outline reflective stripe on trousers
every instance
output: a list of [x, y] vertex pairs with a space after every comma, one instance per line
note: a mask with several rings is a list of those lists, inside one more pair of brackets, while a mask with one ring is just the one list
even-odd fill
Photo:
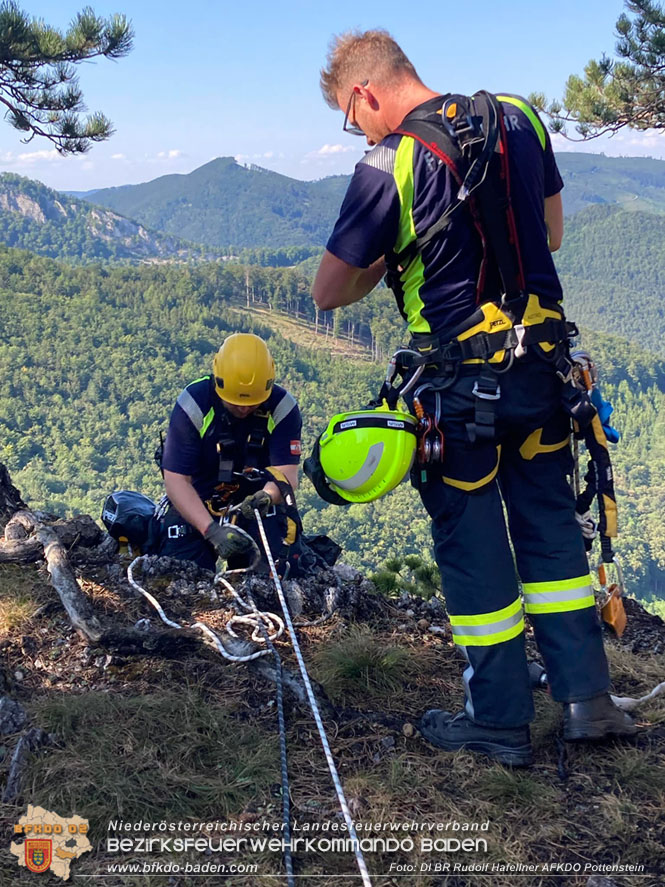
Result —
[[566, 612], [595, 606], [591, 577], [589, 573], [580, 577], [550, 582], [524, 582], [523, 589], [526, 614], [536, 614]]
[[450, 616], [454, 643], [463, 646], [489, 646], [507, 641], [515, 637], [524, 631], [524, 620], [521, 602], [519, 597], [515, 602], [500, 610], [483, 614]]

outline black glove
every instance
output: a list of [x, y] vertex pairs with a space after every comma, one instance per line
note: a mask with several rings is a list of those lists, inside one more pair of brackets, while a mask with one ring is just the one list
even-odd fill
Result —
[[214, 521], [205, 532], [204, 537], [216, 550], [219, 556], [224, 559], [257, 551], [256, 545], [249, 535], [232, 524], [220, 524]]
[[246, 497], [239, 505], [239, 509], [243, 517], [249, 520], [255, 518], [254, 511], [256, 508], [262, 516], [264, 515], [272, 505], [273, 501], [269, 494], [264, 488], [257, 492]]

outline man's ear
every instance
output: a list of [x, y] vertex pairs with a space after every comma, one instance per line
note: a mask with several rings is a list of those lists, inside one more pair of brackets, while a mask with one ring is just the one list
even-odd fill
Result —
[[379, 106], [379, 101], [370, 87], [371, 83], [369, 86], [359, 86], [354, 88], [357, 93], [366, 101], [372, 110], [378, 110]]

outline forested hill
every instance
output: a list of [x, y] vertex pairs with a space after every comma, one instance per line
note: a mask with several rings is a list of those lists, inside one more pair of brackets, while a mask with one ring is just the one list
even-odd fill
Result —
[[215, 252], [209, 248], [202, 248], [165, 233], [152, 230], [111, 210], [95, 206], [86, 201], [55, 191], [36, 181], [9, 173], [0, 174], [0, 240], [8, 245], [29, 249], [43, 255], [80, 262], [93, 261], [168, 261], [200, 260]]
[[[98, 514], [105, 494], [116, 488], [138, 489], [157, 497], [162, 483], [151, 456], [178, 393], [185, 384], [208, 370], [212, 355], [225, 335], [236, 330], [255, 331], [266, 337], [275, 356], [279, 380], [297, 396], [305, 418], [304, 441], [306, 453], [333, 413], [364, 406], [375, 394], [385, 371], [385, 354], [380, 362], [365, 360], [331, 356], [331, 338], [346, 331], [386, 353], [404, 335], [388, 293], [380, 290], [345, 313], [316, 318], [306, 284], [297, 270], [252, 268], [245, 268], [214, 263], [200, 266], [74, 267], [0, 247], [0, 378], [0, 456], [27, 500], [36, 507], [67, 514], [74, 510]], [[630, 591], [644, 599], [665, 598], [665, 531], [661, 517], [665, 486], [665, 365], [621, 339], [586, 334], [582, 342], [597, 355], [605, 392], [616, 407], [615, 420], [624, 437], [614, 453], [622, 532], [620, 546]], [[396, 553], [431, 553], [429, 524], [413, 490], [405, 484], [385, 498], [366, 506], [343, 508], [322, 504], [304, 478], [299, 499], [307, 533], [329, 532], [345, 547], [345, 560], [371, 570]], [[283, 316], [275, 312], [278, 290], [290, 317], [297, 320], [286, 333], [297, 340], [299, 328], [305, 328], [314, 347], [306, 350], [274, 331]], [[47, 354], [43, 330], [49, 330]]]
[[324, 244], [336, 218], [348, 181], [348, 176], [334, 176], [315, 182], [304, 182], [257, 167], [244, 167], [230, 157], [216, 159], [186, 175], [168, 175], [140, 185], [97, 190], [90, 197], [91, 201], [138, 220], [147, 226], [216, 247], [295, 246]]
[[644, 157], [610, 157], [603, 154], [568, 152], [557, 152], [556, 159], [565, 184], [562, 194], [566, 216], [571, 216], [587, 206], [597, 204], [616, 204], [628, 210], [665, 213], [665, 161]]
[[578, 322], [599, 332], [616, 333], [659, 355], [665, 355], [665, 216], [638, 212], [627, 212], [616, 206], [593, 206], [583, 210], [567, 222], [562, 249], [556, 255], [556, 263], [562, 279], [567, 314]]
[[[168, 175], [143, 184], [97, 190], [85, 196], [93, 203], [108, 207], [149, 227], [219, 248], [246, 247], [323, 246], [331, 230], [348, 184], [349, 176], [336, 176], [306, 183], [256, 166], [244, 167], [230, 157], [216, 159], [186, 175]], [[592, 154], [560, 153], [556, 157], [565, 182], [563, 194], [565, 212], [569, 217], [590, 204], [617, 204], [625, 208], [665, 213], [665, 162], [646, 158], [616, 158]]]

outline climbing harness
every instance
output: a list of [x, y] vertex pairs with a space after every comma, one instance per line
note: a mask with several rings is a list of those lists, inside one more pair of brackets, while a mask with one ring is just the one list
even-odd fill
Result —
[[[574, 489], [576, 497], [576, 516], [580, 525], [587, 554], [591, 551], [594, 539], [600, 537], [601, 559], [598, 568], [598, 579], [604, 599], [601, 603], [601, 618], [621, 637], [626, 626], [626, 614], [622, 599], [624, 592], [623, 574], [620, 563], [612, 547], [612, 540], [618, 536], [617, 510], [612, 467], [609, 452], [607, 431], [615, 442], [619, 435], [607, 424], [612, 408], [602, 400], [599, 392], [597, 367], [587, 351], [579, 349], [571, 353], [574, 383], [601, 407], [605, 407], [605, 424], [596, 405], [591, 421], [584, 426], [574, 420]], [[589, 458], [584, 489], [581, 488], [579, 440], [584, 440]], [[606, 568], [612, 564], [616, 573], [616, 581], [608, 584]], [[593, 521], [590, 509], [595, 498], [598, 508], [598, 522]]]
[[453, 95], [446, 97], [439, 111], [418, 107], [406, 117], [397, 133], [413, 138], [436, 156], [444, 168], [448, 168], [458, 187], [456, 198], [437, 221], [426, 231], [407, 245], [396, 257], [396, 266], [406, 269], [432, 239], [450, 226], [452, 215], [463, 207], [467, 208], [480, 239], [483, 254], [476, 286], [478, 302], [482, 301], [488, 282], [494, 283], [498, 274], [507, 300], [525, 293], [525, 282], [515, 219], [510, 199], [510, 180], [508, 146], [503, 110], [497, 96], [485, 91], [480, 91], [471, 96]]
[[[478, 236], [482, 253], [476, 285], [477, 312], [443, 336], [415, 332], [410, 347], [425, 357], [438, 376], [430, 388], [441, 391], [453, 384], [462, 365], [476, 365], [477, 377], [473, 386], [474, 416], [466, 428], [469, 441], [492, 441], [495, 436], [495, 411], [501, 395], [500, 376], [529, 351], [552, 364], [564, 383], [562, 393], [565, 410], [584, 421], [591, 416], [586, 395], [569, 384], [572, 365], [567, 355], [570, 339], [579, 333], [575, 324], [565, 320], [559, 302], [529, 293], [511, 192], [510, 148], [502, 102], [517, 104], [512, 96], [497, 96], [482, 89], [470, 96], [456, 94], [445, 97], [439, 108], [430, 103], [409, 113], [396, 133], [416, 140], [439, 161], [440, 169], [447, 171], [457, 192], [440, 218], [388, 260], [391, 282], [402, 278], [432, 239], [446, 232], [459, 210], [465, 211]], [[425, 436], [420, 448], [421, 457], [429, 456], [425, 463], [434, 462], [441, 449], [438, 432], [432, 437], [436, 416], [419, 424]], [[535, 114], [527, 114], [544, 151], [545, 135]]]

